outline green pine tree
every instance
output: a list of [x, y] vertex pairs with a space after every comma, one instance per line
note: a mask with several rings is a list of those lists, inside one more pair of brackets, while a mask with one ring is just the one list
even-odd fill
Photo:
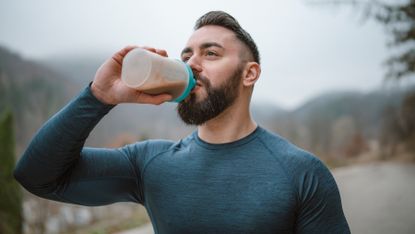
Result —
[[13, 128], [13, 117], [11, 111], [5, 111], [0, 114], [0, 233], [5, 234], [17, 234], [22, 233], [22, 196], [20, 188], [13, 177], [13, 171], [15, 164], [15, 154], [14, 150], [15, 146]]

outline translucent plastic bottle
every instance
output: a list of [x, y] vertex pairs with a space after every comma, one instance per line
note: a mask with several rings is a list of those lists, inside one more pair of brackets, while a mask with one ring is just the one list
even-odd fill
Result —
[[124, 57], [122, 66], [121, 79], [127, 86], [149, 94], [155, 94], [168, 93], [172, 95], [174, 102], [180, 102], [186, 98], [196, 83], [191, 69], [187, 64], [179, 60], [167, 58], [152, 52], [139, 48], [137, 48], [132, 50]]

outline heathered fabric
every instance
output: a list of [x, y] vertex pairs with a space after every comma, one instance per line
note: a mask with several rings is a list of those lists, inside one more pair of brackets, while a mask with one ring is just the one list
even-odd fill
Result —
[[65, 202], [93, 206], [109, 204], [116, 202], [133, 202], [145, 205], [156, 233], [262, 233], [350, 233], [348, 225], [342, 210], [340, 197], [336, 183], [328, 169], [319, 159], [307, 152], [300, 149], [279, 136], [259, 127], [253, 133], [235, 142], [223, 144], [210, 144], [201, 140], [195, 132], [179, 142], [160, 140], [152, 140], [140, 142], [116, 149], [88, 148], [83, 146], [86, 139], [94, 127], [113, 106], [102, 104], [92, 95], [89, 86], [76, 98], [46, 123], [36, 135], [16, 167], [15, 177], [28, 191], [45, 198]]

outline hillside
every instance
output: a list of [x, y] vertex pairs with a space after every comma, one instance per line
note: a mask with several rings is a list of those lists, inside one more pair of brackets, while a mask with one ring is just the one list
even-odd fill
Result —
[[366, 93], [351, 91], [337, 92], [322, 94], [308, 101], [296, 109], [281, 116], [274, 123], [274, 130], [304, 148], [323, 158], [327, 161], [331, 161], [333, 165], [343, 165], [342, 161], [367, 153], [367, 152], [374, 153], [381, 151], [383, 146], [381, 142], [385, 135], [392, 134], [390, 129], [385, 132], [385, 130], [390, 124], [390, 116], [399, 118], [399, 111], [404, 97], [410, 93], [415, 91], [415, 86], [398, 89], [396, 88], [382, 89], [376, 90]]
[[66, 103], [69, 99], [80, 88], [63, 75], [51, 69], [41, 65], [33, 61], [27, 60], [0, 46], [0, 111], [8, 108], [13, 111], [18, 152], [21, 152], [32, 136], [42, 123]]

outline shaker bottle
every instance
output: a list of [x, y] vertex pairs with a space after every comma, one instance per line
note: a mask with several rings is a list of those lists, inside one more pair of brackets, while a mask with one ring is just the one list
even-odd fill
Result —
[[180, 102], [186, 98], [196, 83], [191, 68], [185, 63], [179, 60], [168, 58], [140, 48], [136, 48], [127, 53], [123, 60], [121, 75], [121, 79], [126, 85], [130, 87], [148, 94], [156, 94], [167, 93], [172, 95], [174, 102]]

